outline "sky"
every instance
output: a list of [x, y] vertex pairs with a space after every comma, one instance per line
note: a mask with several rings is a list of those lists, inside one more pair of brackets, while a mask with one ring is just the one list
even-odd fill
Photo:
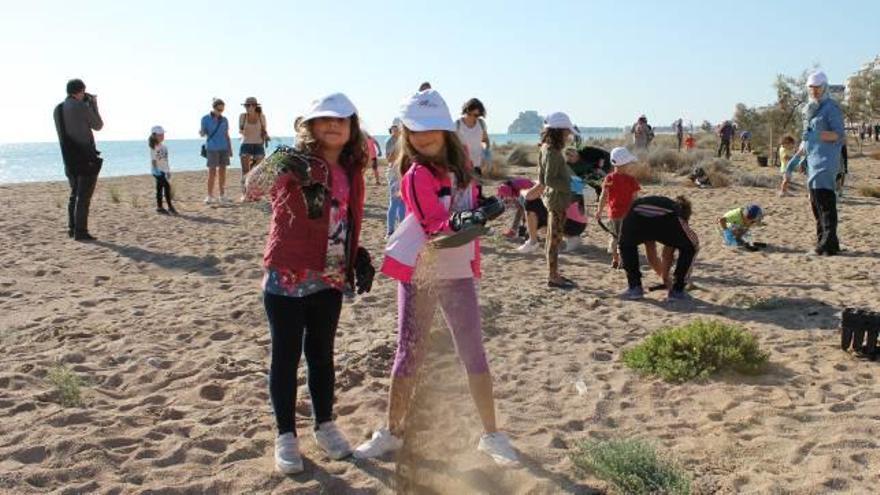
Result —
[[773, 81], [778, 73], [797, 75], [818, 63], [837, 84], [880, 53], [880, 2], [872, 1], [655, 1], [556, 0], [552, 2], [511, 0], [381, 1], [152, 1], [148, 2], [31, 0], [23, 3], [7, 0], [0, 18], [0, 44], [3, 60], [0, 81], [0, 143], [56, 140], [51, 109], [64, 98], [67, 79], [81, 77], [98, 99], [105, 124], [98, 140], [144, 139], [153, 125], [162, 124], [171, 140], [197, 137], [199, 118], [210, 110], [211, 97], [223, 97], [234, 122], [246, 96], [256, 96], [263, 104], [271, 135], [291, 135], [293, 120], [318, 96], [340, 91], [350, 96], [370, 132], [383, 135], [403, 100], [427, 80], [443, 95], [455, 116], [466, 99], [477, 96], [486, 104], [489, 132], [503, 133], [521, 110], [564, 111], [582, 126], [624, 126], [644, 112], [654, 125], [667, 125], [680, 116], [698, 123], [729, 118], [737, 102], [758, 106], [774, 101]]

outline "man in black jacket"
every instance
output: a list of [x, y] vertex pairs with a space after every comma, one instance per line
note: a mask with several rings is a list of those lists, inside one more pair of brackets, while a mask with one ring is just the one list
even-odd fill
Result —
[[90, 203], [102, 164], [99, 151], [97, 151], [92, 130], [102, 130], [103, 122], [99, 113], [96, 97], [87, 93], [83, 80], [73, 79], [67, 82], [67, 98], [56, 107], [53, 115], [61, 149], [64, 164], [71, 191], [68, 206], [68, 236], [78, 241], [94, 241], [88, 229], [88, 219]]

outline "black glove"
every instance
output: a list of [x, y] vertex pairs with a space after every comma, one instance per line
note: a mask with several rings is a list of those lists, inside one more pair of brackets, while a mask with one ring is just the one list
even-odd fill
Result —
[[375, 275], [375, 269], [372, 264], [371, 257], [368, 251], [363, 247], [358, 247], [355, 260], [355, 274], [357, 294], [369, 293], [372, 287], [373, 280]]
[[450, 225], [453, 231], [457, 232], [468, 227], [475, 226], [484, 226], [489, 221], [497, 218], [504, 212], [505, 208], [503, 203], [495, 197], [489, 197], [483, 202], [481, 206], [473, 210], [458, 212], [453, 213], [450, 218]]

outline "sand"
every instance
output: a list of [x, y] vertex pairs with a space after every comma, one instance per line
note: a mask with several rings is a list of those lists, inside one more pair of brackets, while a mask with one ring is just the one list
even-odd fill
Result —
[[[838, 310], [847, 304], [878, 309], [880, 200], [860, 197], [850, 188], [842, 204], [840, 234], [848, 253], [836, 258], [806, 258], [814, 227], [804, 196], [777, 198], [774, 190], [738, 187], [698, 190], [674, 184], [645, 187], [648, 193], [688, 193], [695, 203], [694, 225], [704, 245], [694, 272], [696, 303], [668, 306], [656, 292], [643, 302], [624, 302], [613, 297], [626, 287], [623, 273], [609, 268], [605, 234], [591, 224], [580, 251], [562, 256], [562, 271], [581, 285], [568, 293], [547, 290], [542, 256], [519, 254], [498, 234], [507, 227], [499, 223], [484, 244], [484, 277], [481, 288], [485, 340], [494, 376], [500, 422], [522, 454], [523, 467], [504, 471], [474, 450], [481, 430], [447, 334], [437, 322], [429, 376], [419, 393], [411, 444], [399, 465], [391, 459], [328, 461], [320, 455], [310, 434], [309, 401], [303, 386], [297, 407], [307, 471], [289, 478], [272, 471], [274, 429], [267, 388], [269, 336], [260, 298], [261, 259], [267, 224], [266, 209], [258, 204], [211, 209], [202, 205], [204, 173], [178, 173], [174, 178], [181, 218], [166, 218], [153, 212], [153, 179], [146, 176], [100, 180], [93, 204], [92, 230], [100, 242], [85, 245], [66, 239], [66, 184], [0, 185], [0, 493], [392, 493], [397, 487], [413, 493], [481, 493], [514, 494], [603, 493], [607, 483], [575, 472], [567, 451], [581, 439], [620, 437], [645, 438], [678, 459], [693, 476], [698, 493], [876, 493], [880, 460], [880, 367], [842, 352], [837, 345]], [[344, 306], [338, 340], [337, 423], [357, 444], [383, 423], [395, 339], [396, 285], [379, 277], [372, 293]], [[754, 332], [770, 354], [770, 372], [757, 378], [725, 374], [697, 383], [675, 385], [636, 375], [620, 364], [620, 352], [660, 327], [684, 323], [698, 317], [737, 323]], [[747, 253], [723, 248], [713, 223], [718, 214], [747, 201], [759, 201], [770, 214], [755, 238], [771, 244], [767, 252]], [[386, 187], [369, 186], [364, 243], [375, 254], [381, 253]], [[81, 407], [62, 407], [46, 373], [61, 363], [83, 379]], [[851, 184], [880, 183], [880, 161], [853, 159]], [[746, 297], [775, 297], [774, 309], [750, 309], [742, 306]], [[580, 379], [587, 386], [580, 394], [573, 384]], [[535, 169], [517, 169], [515, 173], [533, 175]]]

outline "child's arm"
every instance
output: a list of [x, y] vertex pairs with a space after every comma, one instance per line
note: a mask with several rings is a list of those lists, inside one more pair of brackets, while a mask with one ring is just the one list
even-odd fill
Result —
[[527, 201], [531, 201], [540, 197], [544, 193], [545, 186], [537, 182], [536, 184], [527, 191], [526, 190], [525, 198]]
[[401, 193], [403, 200], [407, 207], [421, 224], [424, 231], [427, 235], [433, 235], [445, 232], [451, 232], [448, 210], [441, 202], [434, 187], [435, 180], [429, 170], [421, 166], [412, 168], [401, 180]]
[[605, 208], [607, 200], [607, 186], [603, 183], [602, 191], [600, 195], [596, 212], [596, 220], [600, 220], [602, 216], [602, 213]]

